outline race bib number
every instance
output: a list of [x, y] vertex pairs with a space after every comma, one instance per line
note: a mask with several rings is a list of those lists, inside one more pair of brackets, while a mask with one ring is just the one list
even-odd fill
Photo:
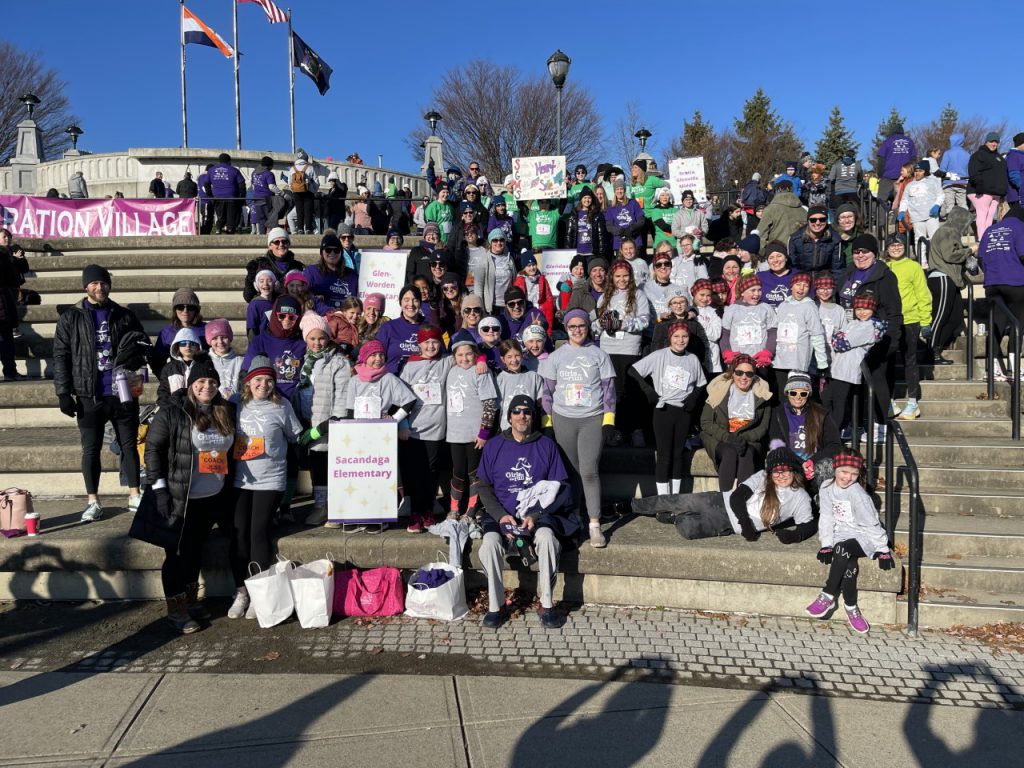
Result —
[[198, 471], [202, 474], [213, 474], [226, 475], [228, 469], [227, 456], [226, 452], [220, 451], [212, 450], [210, 451], [200, 451], [198, 455]]
[[837, 522], [850, 523], [852, 522], [852, 507], [850, 502], [845, 500], [837, 500], [833, 502], [832, 509], [834, 518]]
[[755, 323], [742, 323], [737, 325], [735, 331], [737, 345], [751, 347], [763, 344], [764, 335], [761, 326]]
[[239, 436], [236, 440], [234, 446], [234, 459], [239, 460], [248, 461], [259, 457], [265, 454], [265, 437], [245, 437]]
[[538, 223], [536, 227], [536, 231], [539, 236], [547, 236], [551, 234], [552, 228], [550, 224], [546, 223]]
[[449, 391], [447, 411], [451, 413], [459, 414], [463, 412], [465, 403], [464, 402], [464, 394], [459, 390]]
[[567, 406], [572, 407], [588, 407], [591, 405], [589, 393], [583, 383], [575, 382], [570, 382], [565, 385], [564, 392], [564, 399]]
[[374, 395], [358, 396], [354, 399], [354, 419], [376, 419], [381, 417], [382, 405], [382, 397]]
[[682, 368], [676, 367], [669, 367], [663, 372], [662, 381], [662, 385], [663, 389], [685, 390], [688, 386], [690, 377], [689, 372]]
[[451, 221], [444, 221], [440, 223], [440, 229], [443, 234], [447, 235], [451, 232], [452, 226]]
[[420, 382], [413, 384], [413, 390], [417, 397], [421, 400], [424, 405], [439, 405], [441, 402], [441, 391], [440, 384], [436, 382]]
[[799, 336], [799, 327], [798, 323], [790, 321], [786, 321], [778, 324], [777, 331], [777, 340], [781, 343], [792, 345], [797, 343]]

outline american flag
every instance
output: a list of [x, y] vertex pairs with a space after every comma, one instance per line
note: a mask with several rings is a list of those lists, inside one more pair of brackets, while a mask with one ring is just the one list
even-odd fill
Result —
[[258, 4], [265, 12], [270, 23], [284, 23], [288, 21], [287, 14], [283, 11], [270, 0], [238, 0], [239, 3], [249, 2]]

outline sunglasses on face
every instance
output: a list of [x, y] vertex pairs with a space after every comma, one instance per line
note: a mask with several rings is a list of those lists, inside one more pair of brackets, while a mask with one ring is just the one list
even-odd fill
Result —
[[442, 289], [447, 291], [448, 290], [457, 290], [457, 285], [453, 284], [445, 284], [447, 285], [442, 285]]
[[333, 255], [340, 255], [342, 251], [338, 248], [331, 247], [329, 248], [325, 248], [324, 251], [326, 254]]
[[808, 398], [810, 393], [807, 391], [800, 391], [792, 390], [786, 392], [787, 396], [797, 398]]
[[519, 407], [511, 410], [511, 415], [520, 416], [531, 415], [531, 409], [524, 407]]
[[828, 220], [823, 217], [811, 217], [813, 218], [808, 218], [808, 222], [813, 223], [824, 223]]
[[287, 319], [291, 319], [293, 320], [297, 318], [297, 314], [286, 312], [280, 312], [276, 314], [278, 320], [283, 321]]
[[753, 371], [739, 370], [738, 368], [734, 373], [734, 377], [747, 378], [751, 378], [755, 375]]
[[338, 238], [343, 241], [349, 240], [353, 240], [353, 236], [351, 235], [342, 235]]
[[481, 332], [494, 333], [500, 332], [500, 326], [481, 326], [480, 329]]
[[503, 238], [495, 238], [490, 242], [495, 243], [504, 243], [507, 241]]
[[671, 267], [671, 261], [659, 261], [654, 264], [655, 268]]
[[482, 314], [482, 310], [478, 308], [466, 308], [462, 310], [462, 313], [466, 315], [473, 314]]
[[276, 246], [286, 246], [290, 245], [290, 241], [280, 239], [272, 241], [271, 245]]
[[506, 307], [516, 307], [525, 305], [523, 300], [512, 300], [506, 302]]
[[470, 167], [469, 170], [472, 171], [479, 171], [479, 167]]
[[873, 252], [867, 249], [854, 249], [853, 254], [857, 255], [861, 255], [872, 254]]
[[182, 342], [178, 342], [178, 348], [182, 348], [190, 346], [194, 346], [198, 347], [198, 345], [193, 342], [189, 341], [180, 341]]
[[180, 312], [193, 312], [197, 311], [197, 307], [190, 305], [175, 305], [174, 310]]

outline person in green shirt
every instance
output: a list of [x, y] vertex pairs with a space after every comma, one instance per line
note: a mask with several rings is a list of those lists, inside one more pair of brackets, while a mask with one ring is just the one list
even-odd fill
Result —
[[655, 200], [655, 191], [666, 184], [663, 179], [647, 174], [647, 161], [643, 159], [635, 159], [631, 167], [631, 177], [630, 196], [639, 203], [646, 213], [649, 208], [653, 207]]
[[547, 199], [531, 201], [529, 211], [529, 235], [531, 239], [532, 246], [536, 248], [552, 249], [557, 248], [558, 234], [559, 210], [552, 208], [551, 201]]
[[675, 238], [672, 233], [672, 221], [678, 209], [674, 204], [673, 197], [670, 187], [666, 185], [659, 188], [655, 194], [655, 201], [653, 207], [648, 210], [647, 215], [653, 226], [655, 247], [662, 242], [667, 242], [675, 247]]
[[442, 187], [438, 192], [437, 199], [428, 203], [424, 216], [425, 222], [435, 222], [438, 226], [442, 243], [447, 244], [452, 232], [453, 224], [457, 218], [454, 205], [449, 200], [449, 192], [447, 187]]
[[579, 196], [584, 187], [590, 186], [587, 179], [587, 169], [585, 165], [579, 163], [574, 170], [574, 180], [568, 191], [568, 198], [574, 209], [578, 204], [579, 200]]

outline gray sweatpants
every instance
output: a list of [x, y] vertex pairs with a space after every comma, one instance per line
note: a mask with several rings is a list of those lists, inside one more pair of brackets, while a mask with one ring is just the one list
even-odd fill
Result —
[[[542, 607], [553, 608], [552, 591], [558, 567], [561, 545], [551, 528], [536, 528], [534, 536], [534, 545], [538, 559], [537, 588], [538, 597]], [[504, 588], [502, 575], [505, 564], [504, 556], [506, 551], [501, 533], [489, 532], [484, 535], [479, 551], [479, 557], [488, 582], [488, 611], [497, 612], [504, 603]]]
[[948, 216], [953, 207], [959, 207], [968, 209], [966, 194], [966, 188], [963, 186], [950, 186], [944, 188], [944, 201], [941, 207], [939, 218], [943, 220]]
[[582, 482], [587, 513], [591, 521], [599, 521], [601, 513], [601, 489], [599, 473], [599, 464], [604, 441], [602, 431], [603, 414], [582, 418], [568, 418], [553, 412], [552, 417], [556, 442], [565, 453]]

